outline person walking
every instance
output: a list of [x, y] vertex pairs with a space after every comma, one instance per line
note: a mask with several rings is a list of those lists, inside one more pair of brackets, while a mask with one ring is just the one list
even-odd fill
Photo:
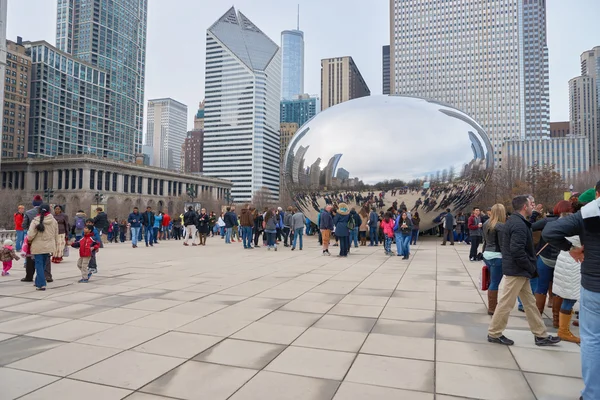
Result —
[[21, 258], [16, 255], [14, 244], [13, 240], [7, 239], [3, 242], [3, 246], [0, 250], [0, 261], [2, 261], [2, 271], [1, 276], [9, 276], [10, 274], [9, 272], [12, 267], [13, 260], [17, 261]]
[[60, 242], [58, 224], [50, 212], [50, 206], [42, 203], [39, 207], [39, 213], [31, 222], [27, 234], [27, 238], [30, 249], [30, 253], [34, 256], [35, 266], [35, 285], [37, 290], [46, 290], [47, 283], [45, 269], [51, 255], [56, 254], [58, 250], [59, 246], [64, 246], [64, 242]]
[[[35, 195], [32, 202], [32, 208], [26, 211], [24, 215], [22, 227], [24, 231], [26, 236], [30, 226], [32, 222], [39, 213], [39, 207], [43, 202], [41, 196]], [[26, 276], [20, 280], [23, 282], [33, 282], [34, 278], [35, 268], [35, 263], [33, 255], [30, 257], [25, 257], [25, 262]], [[51, 264], [49, 258], [45, 268], [45, 278], [47, 282], [53, 282], [51, 271]]]
[[303, 250], [303, 236], [304, 230], [305, 218], [304, 214], [295, 207], [292, 210], [293, 215], [292, 216], [292, 221], [291, 232], [293, 232], [293, 239], [291, 251], [295, 250], [296, 247], [299, 243], [299, 250]]
[[346, 203], [343, 202], [338, 204], [337, 212], [333, 220], [333, 224], [335, 228], [335, 235], [339, 240], [340, 246], [340, 250], [339, 257], [347, 257], [349, 252], [350, 243], [349, 238], [349, 215], [350, 211]]
[[502, 268], [505, 281], [504, 289], [492, 318], [488, 331], [488, 342], [507, 345], [513, 345], [515, 342], [504, 336], [503, 332], [507, 325], [510, 312], [514, 308], [517, 296], [521, 297], [531, 331], [534, 335], [534, 341], [537, 346], [544, 346], [553, 345], [560, 342], [560, 338], [554, 337], [548, 334], [541, 315], [537, 309], [535, 299], [531, 289], [529, 280], [537, 274], [536, 267], [536, 258], [531, 227], [529, 220], [534, 207], [533, 199], [529, 196], [523, 195], [515, 197], [512, 201], [513, 212], [501, 230], [499, 239], [502, 258]]
[[127, 222], [129, 223], [130, 227], [132, 243], [132, 248], [137, 248], [138, 239], [140, 230], [142, 225], [142, 217], [139, 213], [138, 207], [134, 207], [133, 212], [129, 214]]
[[334, 228], [333, 222], [333, 218], [331, 214], [332, 206], [328, 204], [325, 208], [325, 210], [320, 213], [319, 218], [320, 219], [319, 224], [322, 240], [322, 249], [323, 255], [330, 256], [329, 248], [331, 233]]
[[446, 209], [446, 214], [444, 218], [444, 229], [442, 246], [446, 246], [446, 242], [448, 237], [450, 237], [450, 245], [454, 246], [454, 231], [455, 219], [451, 212], [450, 208]]
[[[284, 242], [284, 247], [289, 247], [292, 242], [294, 237], [294, 233], [292, 230], [292, 219], [293, 209], [290, 205], [286, 211], [283, 218], [283, 223], [282, 234]], [[287, 243], [289, 238], [289, 244]]]
[[384, 232], [384, 249], [385, 255], [389, 256], [393, 255], [391, 248], [391, 244], [394, 236], [395, 221], [391, 212], [386, 212], [381, 222], [381, 226]]
[[194, 210], [193, 206], [189, 206], [183, 217], [184, 224], [185, 230], [184, 235], [185, 235], [183, 243], [184, 246], [188, 246], [188, 241], [191, 237], [192, 241], [192, 246], [197, 246], [196, 241], [196, 236], [198, 215]]
[[349, 232], [349, 242], [351, 247], [353, 242], [355, 248], [358, 248], [358, 238], [360, 225], [363, 223], [359, 215], [353, 207], [350, 211], [349, 218], [348, 226]]
[[484, 241], [484, 250], [483, 254], [484, 262], [488, 267], [490, 271], [490, 284], [488, 290], [488, 315], [493, 315], [498, 303], [498, 298], [499, 286], [503, 277], [502, 266], [502, 257], [499, 238], [502, 229], [506, 220], [506, 211], [504, 205], [499, 203], [494, 205], [491, 209], [491, 214], [490, 219], [483, 224], [482, 229]]
[[60, 205], [56, 205], [54, 209], [54, 217], [57, 222], [59, 231], [59, 237], [63, 245], [58, 248], [56, 253], [52, 257], [51, 262], [58, 263], [62, 262], [63, 260], [64, 247], [65, 247], [68, 241], [68, 234], [70, 227], [68, 220], [68, 215], [64, 214], [63, 209]]
[[[108, 232], [109, 222], [107, 214], [106, 214], [101, 206], [96, 208], [97, 213], [94, 219], [94, 226], [98, 231], [101, 239], [107, 239], [102, 237], [103, 235], [106, 236]], [[101, 241], [100, 247], [103, 248], [103, 244]]]
[[410, 244], [412, 245], [416, 245], [419, 235], [420, 217], [418, 212], [415, 212], [411, 219], [412, 225], [411, 237]]
[[99, 250], [100, 245], [94, 238], [94, 226], [88, 224], [84, 229], [84, 236], [80, 239], [74, 242], [71, 246], [79, 249], [79, 258], [77, 264], [81, 274], [81, 278], [77, 283], [88, 283], [92, 275], [92, 272], [88, 270], [88, 266], [92, 258], [92, 254], [97, 253]]
[[479, 207], [474, 207], [471, 215], [468, 220], [468, 226], [471, 243], [469, 258], [470, 261], [477, 261], [478, 249], [482, 239], [482, 223], [480, 219], [480, 211]]
[[182, 239], [182, 221], [180, 216], [175, 216], [172, 221], [173, 221], [173, 239], [178, 240]]
[[379, 229], [378, 231], [379, 217], [374, 206], [372, 208], [369, 217], [368, 223], [369, 229], [370, 246], [378, 246], [378, 241]]
[[262, 233], [263, 236], [263, 242], [264, 240], [264, 229], [263, 224], [264, 218], [262, 213], [259, 213], [257, 209], [256, 208], [253, 212], [254, 234], [254, 248], [259, 247], [260, 247], [259, 242], [259, 240]]
[[153, 236], [154, 244], [159, 244], [158, 240], [160, 236], [161, 238], [162, 232], [162, 226], [163, 214], [161, 211], [157, 211], [154, 222], [153, 229]]
[[142, 216], [142, 224], [144, 228], [144, 235], [146, 247], [151, 246], [152, 248], [154, 243], [153, 234], [153, 229], [155, 222], [155, 216], [152, 211], [152, 207], [148, 206]]
[[410, 254], [410, 240], [412, 228], [412, 224], [411, 220], [408, 216], [406, 211], [402, 211], [398, 216], [394, 226], [395, 231], [397, 251], [397, 256], [403, 255], [403, 260], [408, 259]]
[[[573, 259], [581, 263], [580, 310], [580, 323], [582, 374], [585, 388], [583, 389], [581, 400], [600, 399], [600, 339], [600, 180], [595, 187], [595, 198], [577, 212], [559, 219], [547, 225], [541, 234], [544, 240], [562, 251], [567, 251]], [[575, 246], [568, 238], [578, 235], [582, 246]], [[584, 195], [580, 195], [579, 200], [584, 202]]]
[[16, 234], [16, 251], [20, 253], [24, 238], [25, 232], [23, 229], [23, 223], [25, 208], [23, 205], [19, 205], [17, 212], [13, 216], [14, 223]]
[[123, 219], [119, 224], [119, 239], [120, 243], [124, 243], [126, 240], [127, 231], [128, 227], [128, 221]]

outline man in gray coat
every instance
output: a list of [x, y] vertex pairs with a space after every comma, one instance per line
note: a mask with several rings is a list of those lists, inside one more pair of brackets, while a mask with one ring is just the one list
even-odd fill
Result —
[[446, 215], [444, 219], [444, 233], [442, 246], [445, 246], [448, 236], [450, 236], [450, 240], [452, 247], [454, 244], [454, 235], [453, 228], [454, 230], [455, 221], [454, 217], [451, 212], [452, 211], [449, 207], [446, 211]]

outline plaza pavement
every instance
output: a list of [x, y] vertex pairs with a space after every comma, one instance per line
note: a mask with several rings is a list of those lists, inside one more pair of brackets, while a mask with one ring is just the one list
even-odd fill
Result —
[[362, 247], [347, 258], [323, 257], [314, 237], [306, 237], [304, 250], [291, 252], [288, 248], [243, 250], [241, 244], [227, 245], [219, 238], [209, 238], [206, 247], [184, 247], [177, 241], [163, 242], [153, 248], [132, 249], [130, 244], [108, 244], [98, 255], [99, 273], [87, 284], [79, 284], [75, 253], [53, 268], [54, 280], [43, 293], [18, 280], [25, 275], [21, 262], [16, 262], [10, 277], [2, 278], [0, 289], [0, 399], [153, 400], [167, 399], [246, 400], [321, 400], [394, 399], [424, 400], [479, 399], [518, 400], [540, 399], [569, 400], [578, 398], [581, 387], [579, 346], [566, 342], [552, 348], [536, 348], [522, 313], [513, 312], [506, 335], [516, 341], [512, 348], [486, 343], [486, 330], [490, 320], [485, 307], [486, 294], [477, 290], [480, 263], [468, 263], [468, 245], [442, 247], [432, 237], [413, 247], [410, 261], [385, 256], [381, 247]]

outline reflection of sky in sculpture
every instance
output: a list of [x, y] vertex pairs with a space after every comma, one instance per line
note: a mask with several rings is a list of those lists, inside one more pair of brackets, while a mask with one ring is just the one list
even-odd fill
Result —
[[[412, 97], [396, 96], [370, 96], [339, 104], [320, 113], [303, 126], [291, 141], [284, 159], [285, 186], [297, 197], [311, 192], [315, 198], [344, 190], [352, 192], [351, 183], [336, 180], [337, 172], [341, 167], [349, 172], [351, 181], [372, 185], [379, 182], [396, 179], [409, 182], [415, 179], [428, 180], [429, 176], [452, 170], [463, 185], [477, 184], [466, 191], [470, 200], [479, 191], [493, 166], [490, 142], [482, 128], [468, 116], [460, 111], [442, 104]], [[314, 199], [314, 208], [321, 206], [321, 201]], [[451, 191], [448, 187], [447, 193], [464, 193], [457, 190]], [[462, 204], [464, 199], [456, 199], [455, 204]], [[438, 182], [438, 192], [442, 184]]]

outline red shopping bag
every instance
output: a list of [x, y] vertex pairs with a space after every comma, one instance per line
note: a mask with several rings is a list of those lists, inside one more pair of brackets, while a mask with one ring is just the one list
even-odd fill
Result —
[[491, 280], [490, 271], [488, 266], [484, 265], [481, 270], [479, 282], [481, 290], [483, 291], [487, 291], [489, 287]]

